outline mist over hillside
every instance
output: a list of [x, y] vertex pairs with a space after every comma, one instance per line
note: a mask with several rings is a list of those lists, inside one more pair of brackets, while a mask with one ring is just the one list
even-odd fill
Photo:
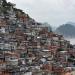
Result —
[[74, 24], [70, 22], [71, 23], [67, 23], [62, 25], [57, 28], [56, 28], [55, 32], [62, 35], [67, 38], [74, 38], [75, 36], [75, 28]]

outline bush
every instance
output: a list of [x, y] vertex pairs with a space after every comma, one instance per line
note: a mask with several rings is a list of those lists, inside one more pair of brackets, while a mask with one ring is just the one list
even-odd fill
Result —
[[64, 49], [62, 48], [58, 48], [57, 51], [64, 51]]

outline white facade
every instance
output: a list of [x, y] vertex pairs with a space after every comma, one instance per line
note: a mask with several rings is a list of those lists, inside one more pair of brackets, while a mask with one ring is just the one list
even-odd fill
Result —
[[8, 65], [13, 65], [14, 66], [18, 65], [18, 59], [14, 57], [8, 57], [5, 59], [8, 63]]
[[0, 31], [1, 33], [5, 33], [5, 28], [3, 27], [1, 27]]
[[3, 69], [7, 68], [6, 67], [6, 64], [5, 63], [1, 63], [0, 66], [0, 70]]
[[32, 75], [32, 72], [28, 72], [24, 74], [22, 75]]

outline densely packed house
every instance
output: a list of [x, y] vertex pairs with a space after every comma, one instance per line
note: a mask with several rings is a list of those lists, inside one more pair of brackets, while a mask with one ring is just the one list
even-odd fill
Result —
[[28, 14], [25, 14], [22, 10], [15, 8], [15, 4], [13, 4], [9, 2], [7, 4], [6, 0], [0, 0], [0, 75], [75, 75], [74, 66], [75, 68], [75, 47], [72, 45], [71, 45], [69, 41], [65, 40], [63, 36], [55, 33], [51, 30], [50, 26], [47, 26], [42, 23], [39, 23], [34, 20], [35, 19], [30, 18]]

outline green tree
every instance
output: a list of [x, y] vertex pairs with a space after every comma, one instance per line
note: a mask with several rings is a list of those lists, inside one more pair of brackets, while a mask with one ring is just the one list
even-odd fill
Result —
[[64, 49], [62, 48], [58, 48], [57, 51], [64, 51]]

